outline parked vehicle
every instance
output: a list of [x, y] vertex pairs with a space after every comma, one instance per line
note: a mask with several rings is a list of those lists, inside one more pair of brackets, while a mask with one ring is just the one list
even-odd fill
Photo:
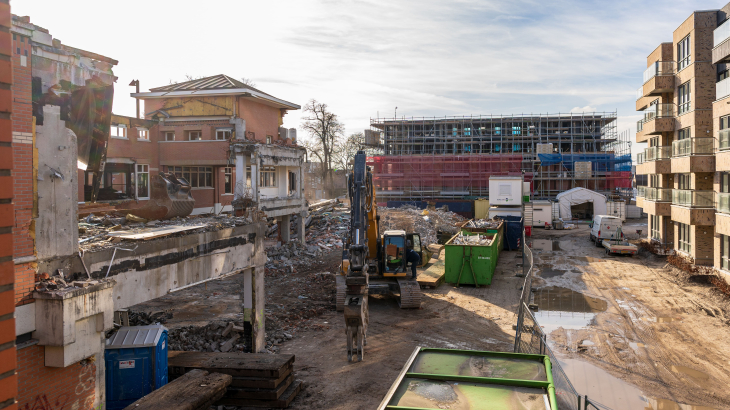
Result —
[[596, 247], [602, 246], [602, 240], [607, 239], [623, 239], [622, 226], [622, 222], [620, 218], [614, 216], [604, 215], [596, 215], [591, 223], [590, 240], [596, 243]]
[[624, 254], [633, 255], [638, 252], [638, 247], [624, 240], [611, 240], [607, 239], [602, 241], [603, 246], [606, 250], [606, 254]]

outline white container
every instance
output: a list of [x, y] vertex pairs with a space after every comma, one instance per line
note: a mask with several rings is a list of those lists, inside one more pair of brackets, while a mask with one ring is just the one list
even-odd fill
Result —
[[522, 202], [523, 178], [520, 176], [492, 176], [489, 180], [489, 201], [490, 205], [509, 205], [520, 206]]
[[537, 227], [544, 227], [546, 222], [549, 224], [552, 224], [552, 203], [549, 201], [532, 201], [533, 211], [533, 217], [532, 226]]
[[488, 217], [489, 215], [489, 219], [493, 219], [496, 216], [515, 216], [522, 217], [522, 210], [521, 205], [517, 207], [490, 207]]

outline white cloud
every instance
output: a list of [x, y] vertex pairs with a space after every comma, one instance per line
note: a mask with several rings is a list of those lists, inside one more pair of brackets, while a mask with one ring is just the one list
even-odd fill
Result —
[[569, 111], [572, 113], [587, 113], [599, 111], [599, 110], [594, 107], [587, 105], [588, 106], [580, 107], [575, 107]]

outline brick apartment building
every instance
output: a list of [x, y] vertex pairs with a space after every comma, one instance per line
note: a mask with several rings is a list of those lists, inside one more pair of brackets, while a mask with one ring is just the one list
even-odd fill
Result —
[[637, 92], [636, 107], [644, 116], [637, 124], [636, 142], [648, 142], [648, 148], [638, 155], [637, 174], [647, 175], [646, 186], [639, 186], [637, 202], [649, 216], [649, 237], [665, 248], [689, 257], [695, 264], [713, 266], [719, 271], [729, 273], [728, 252], [730, 245], [730, 202], [729, 158], [730, 108], [727, 103], [730, 92], [727, 63], [730, 59], [730, 3], [721, 10], [695, 11], [673, 32], [672, 41], [660, 44], [648, 57], [642, 85]]

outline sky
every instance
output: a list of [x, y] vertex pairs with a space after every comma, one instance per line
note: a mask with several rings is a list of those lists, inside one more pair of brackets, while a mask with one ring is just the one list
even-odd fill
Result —
[[[662, 42], [672, 41], [672, 32], [695, 10], [720, 9], [724, 1], [657, 1], [405, 0], [184, 1], [106, 1], [10, 0], [13, 14], [30, 16], [31, 22], [45, 28], [67, 45], [118, 59], [113, 112], [122, 115], [135, 116], [132, 79], [139, 79], [142, 91], [195, 77], [220, 74], [253, 80], [259, 90], [302, 106], [312, 99], [326, 103], [345, 125], [348, 134], [368, 129], [371, 117], [437, 117], [457, 115], [504, 115], [529, 113], [618, 112], [618, 131], [630, 130], [633, 139], [638, 115], [635, 109], [636, 90], [641, 84], [647, 56]], [[304, 137], [300, 127], [302, 111], [291, 111], [284, 117], [284, 127], [299, 128], [298, 137]], [[646, 145], [633, 143], [634, 154]]]

